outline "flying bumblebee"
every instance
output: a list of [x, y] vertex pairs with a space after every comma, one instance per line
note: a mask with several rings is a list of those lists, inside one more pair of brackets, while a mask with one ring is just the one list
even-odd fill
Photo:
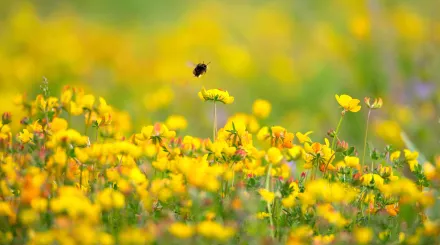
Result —
[[209, 66], [210, 62], [206, 64], [204, 62], [197, 64], [194, 69], [193, 72], [193, 73], [195, 77], [199, 77], [203, 75], [207, 72], [208, 64]]

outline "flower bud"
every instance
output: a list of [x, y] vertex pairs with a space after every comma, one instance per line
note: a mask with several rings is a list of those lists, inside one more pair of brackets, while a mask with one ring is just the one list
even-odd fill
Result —
[[240, 160], [244, 159], [247, 155], [246, 151], [242, 149], [237, 149], [239, 150], [236, 150], [235, 154]]
[[30, 121], [28, 117], [25, 117], [21, 119], [20, 124], [26, 125], [30, 124]]
[[349, 147], [347, 142], [338, 140], [337, 142], [336, 151], [339, 152], [343, 152], [347, 150], [348, 150]]
[[335, 130], [331, 129], [327, 131], [327, 134], [330, 138], [334, 138], [336, 134]]
[[375, 98], [373, 103], [371, 103], [371, 101], [369, 97], [365, 97], [364, 100], [365, 104], [371, 109], [378, 109], [382, 107], [383, 103], [382, 98], [378, 97], [380, 98]]
[[3, 112], [2, 119], [2, 123], [5, 124], [9, 124], [11, 122], [11, 118], [12, 116], [10, 112], [5, 112], [4, 114]]

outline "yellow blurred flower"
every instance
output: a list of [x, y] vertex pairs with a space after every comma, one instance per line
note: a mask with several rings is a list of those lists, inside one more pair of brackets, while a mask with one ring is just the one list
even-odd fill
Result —
[[34, 135], [27, 130], [28, 129], [23, 129], [23, 132], [20, 132], [18, 138], [22, 143], [27, 143], [32, 140], [33, 140]]
[[320, 245], [330, 244], [334, 241], [335, 237], [334, 233], [329, 235], [318, 235], [314, 237], [313, 238], [314, 244], [322, 244]]
[[374, 124], [375, 132], [376, 130], [377, 135], [387, 142], [392, 144], [396, 147], [402, 147], [404, 146], [404, 142], [402, 140], [401, 134], [402, 130], [399, 124], [395, 121], [391, 121], [387, 120], [388, 121], [378, 121], [378, 122]]
[[217, 101], [221, 102], [225, 104], [230, 104], [234, 102], [234, 97], [229, 95], [230, 94], [226, 91], [221, 90], [217, 89], [211, 89], [207, 90], [203, 87], [199, 93], [198, 91], [198, 95], [201, 100], [208, 101], [212, 101], [216, 102]]
[[412, 172], [416, 171], [415, 170], [415, 166], [418, 165], [418, 160], [417, 160], [419, 153], [415, 151], [413, 152], [407, 149], [404, 149], [404, 153], [405, 159], [407, 162]]
[[340, 106], [344, 108], [344, 111], [358, 112], [361, 108], [360, 104], [359, 106], [360, 100], [356, 99], [353, 99], [351, 96], [343, 94], [344, 95], [338, 96], [340, 95], [335, 95], [335, 97]]
[[98, 194], [98, 200], [101, 206], [104, 210], [111, 210], [112, 208], [119, 209], [124, 207], [125, 205], [125, 199], [124, 195], [120, 192], [119, 191], [108, 188], [106, 188]]
[[370, 228], [363, 227], [359, 227], [354, 229], [354, 236], [356, 240], [359, 244], [368, 244], [373, 238], [374, 233], [373, 232]]
[[182, 130], [186, 128], [187, 126], [187, 121], [184, 116], [178, 115], [172, 115], [168, 117], [165, 122], [166, 126], [171, 130]]
[[223, 226], [222, 225], [212, 221], [201, 221], [197, 226], [197, 232], [201, 235], [208, 238], [213, 238], [221, 241], [225, 241], [232, 237], [235, 233], [235, 229], [231, 227], [227, 227]]
[[267, 118], [271, 111], [271, 106], [270, 102], [266, 100], [259, 99], [255, 101], [254, 102], [252, 108], [253, 113], [256, 117], [264, 119], [265, 118]]
[[275, 196], [275, 193], [271, 192], [266, 189], [259, 189], [258, 191], [261, 196], [266, 202], [270, 203], [274, 200]]
[[177, 237], [182, 239], [186, 239], [192, 237], [194, 233], [194, 228], [191, 226], [184, 223], [176, 222], [178, 223], [173, 223], [168, 229], [171, 234]]
[[68, 124], [66, 120], [61, 118], [55, 118], [52, 120], [51, 127], [52, 131], [55, 132], [55, 133], [60, 131], [65, 130], [68, 128]]
[[272, 164], [276, 164], [280, 162], [283, 158], [283, 156], [281, 152], [278, 148], [274, 147], [271, 147], [267, 152], [267, 158], [268, 162]]
[[260, 219], [261, 220], [270, 216], [270, 214], [266, 212], [258, 212], [256, 215], [257, 219]]
[[357, 38], [362, 40], [367, 38], [369, 36], [370, 32], [370, 22], [369, 18], [366, 17], [368, 16], [360, 15], [358, 16], [356, 16], [350, 20], [350, 29], [353, 35]]
[[144, 102], [145, 108], [149, 111], [156, 111], [162, 108], [166, 107], [171, 103], [174, 98], [174, 93], [172, 89], [168, 87], [163, 87], [151, 93], [147, 94], [146, 94], [144, 98]]

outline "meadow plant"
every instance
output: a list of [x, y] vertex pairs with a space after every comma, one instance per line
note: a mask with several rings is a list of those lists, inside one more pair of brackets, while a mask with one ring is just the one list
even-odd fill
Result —
[[[0, 239], [3, 244], [289, 244], [439, 244], [440, 220], [435, 210], [439, 202], [440, 156], [430, 162], [419, 162], [421, 154], [411, 149], [396, 149], [389, 145], [382, 151], [366, 147], [369, 120], [368, 116], [361, 162], [357, 148], [341, 138], [343, 117], [354, 117], [362, 113], [360, 101], [347, 95], [336, 95], [336, 101], [342, 109], [336, 130], [330, 130], [326, 138], [313, 135], [311, 131], [304, 133], [290, 132], [280, 125], [265, 125], [264, 120], [273, 108], [268, 100], [256, 100], [252, 107], [252, 114], [240, 113], [232, 116], [222, 128], [217, 128], [217, 102], [233, 106], [234, 98], [226, 91], [202, 88], [198, 95], [204, 101], [213, 102], [213, 138], [203, 138], [193, 135], [179, 135], [176, 131], [187, 127], [188, 123], [183, 115], [171, 115], [167, 120], [143, 127], [137, 134], [125, 135], [121, 132], [125, 122], [119, 114], [123, 113], [107, 103], [105, 99], [85, 92], [82, 88], [65, 86], [56, 98], [45, 80], [41, 94], [31, 99], [21, 95], [15, 100], [27, 115], [20, 119], [8, 112], [3, 113], [0, 125]], [[385, 105], [380, 99], [364, 98], [368, 113]], [[21, 126], [18, 132], [12, 131], [10, 124], [19, 119]], [[78, 119], [84, 121], [81, 128], [72, 127], [71, 121]]]

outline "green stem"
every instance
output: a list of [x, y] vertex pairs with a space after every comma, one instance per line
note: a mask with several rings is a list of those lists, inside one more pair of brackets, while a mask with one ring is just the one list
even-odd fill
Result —
[[331, 148], [332, 150], [334, 149], [334, 145], [337, 137], [338, 135], [339, 130], [342, 123], [343, 117], [343, 115], [341, 115], [341, 117], [338, 123], [334, 136], [332, 142]]
[[[267, 202], [267, 209], [268, 209], [270, 225], [270, 229], [271, 237], [274, 238], [274, 233], [273, 229], [274, 225], [273, 220], [271, 208], [271, 203]], [[266, 190], [270, 191], [270, 177], [272, 166], [272, 165], [273, 164], [269, 163], [268, 171], [267, 172], [265, 186]]]
[[[364, 164], [366, 153], [367, 140], [368, 132], [369, 122], [371, 111], [371, 109], [369, 109], [367, 118], [365, 134], [364, 141], [363, 155], [362, 162], [362, 166], [364, 166]], [[372, 160], [372, 169], [371, 169], [373, 172], [373, 164], [374, 164]]]
[[217, 112], [216, 103], [214, 100], [214, 115], [213, 130], [213, 141], [214, 143], [216, 139], [217, 125]]

